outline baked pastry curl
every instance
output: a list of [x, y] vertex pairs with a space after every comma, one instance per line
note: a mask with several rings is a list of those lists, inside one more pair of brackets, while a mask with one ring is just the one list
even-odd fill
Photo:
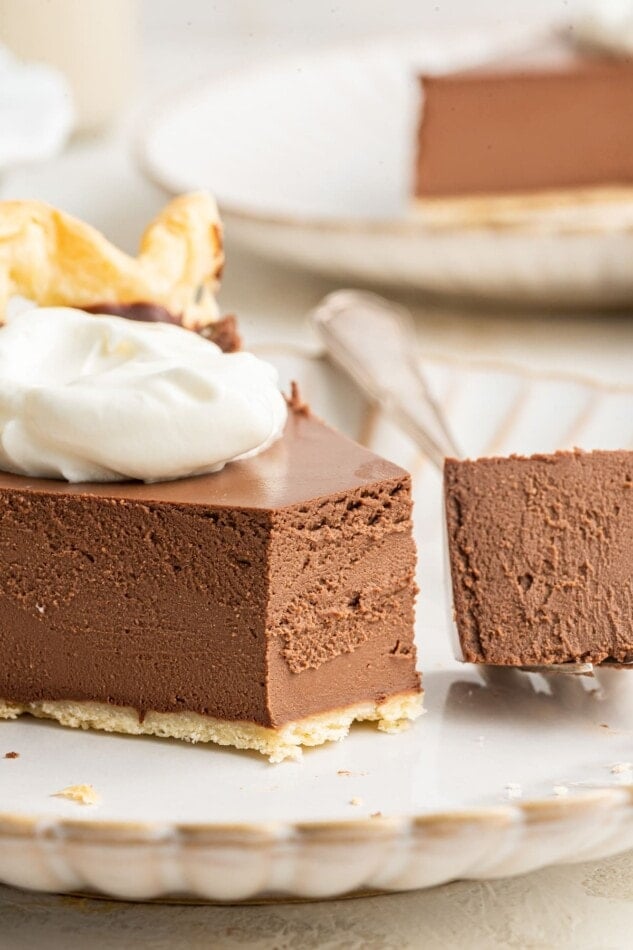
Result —
[[44, 203], [33, 201], [0, 201], [0, 321], [4, 320], [8, 301], [15, 295], [26, 297], [41, 306], [68, 306], [87, 308], [109, 302], [120, 304], [146, 302], [161, 305], [188, 328], [196, 329], [214, 322], [219, 317], [215, 296], [224, 260], [221, 225], [215, 200], [206, 191], [179, 196], [169, 203], [143, 233], [137, 258], [129, 256], [114, 246], [93, 227]]

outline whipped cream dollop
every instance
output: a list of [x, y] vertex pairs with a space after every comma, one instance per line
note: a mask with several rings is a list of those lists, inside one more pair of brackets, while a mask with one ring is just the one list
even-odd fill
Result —
[[629, 56], [633, 54], [633, 2], [629, 0], [597, 0], [577, 16], [573, 24], [573, 35], [577, 43], [584, 48], [600, 53], [605, 53], [617, 56]]
[[217, 471], [227, 463], [261, 453], [282, 434], [287, 415], [286, 403], [277, 386], [277, 372], [271, 365], [249, 353], [225, 354], [214, 344], [190, 331], [176, 326], [135, 322], [115, 316], [97, 316], [70, 308], [36, 308], [13, 315], [0, 331], [0, 469], [23, 475], [64, 479], [70, 482], [127, 480], [160, 481]]

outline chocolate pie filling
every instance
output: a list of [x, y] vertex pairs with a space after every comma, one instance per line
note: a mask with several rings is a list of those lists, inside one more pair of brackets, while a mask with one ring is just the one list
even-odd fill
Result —
[[455, 614], [464, 660], [501, 665], [534, 665], [613, 660], [627, 664], [633, 655], [633, 451], [594, 451], [465, 461], [447, 460], [445, 467], [445, 495]]
[[413, 634], [415, 551], [412, 537], [410, 476], [303, 413], [291, 413], [283, 438], [260, 456], [230, 464], [219, 473], [157, 484], [132, 483], [72, 484], [0, 473], [0, 654], [0, 698], [17, 703], [56, 700], [94, 701], [135, 708], [141, 717], [148, 711], [193, 711], [223, 719], [277, 726], [325, 710], [419, 689]]
[[529, 193], [535, 191], [633, 184], [633, 62], [588, 56], [565, 57], [555, 66], [505, 64], [444, 75], [422, 77], [423, 101], [419, 138], [415, 194], [421, 198], [485, 194]]

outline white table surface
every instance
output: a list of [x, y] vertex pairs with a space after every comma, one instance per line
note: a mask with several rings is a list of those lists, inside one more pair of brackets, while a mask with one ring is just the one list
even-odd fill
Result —
[[[270, 905], [244, 908], [136, 905], [27, 894], [0, 887], [0, 947], [4, 950], [136, 947], [169, 948], [191, 947], [448, 948], [623, 948], [631, 946], [633, 930], [633, 852], [608, 861], [542, 871], [523, 878], [484, 883], [463, 882], [420, 893], [315, 904]], [[248, 45], [249, 58], [271, 54], [297, 40], [295, 35], [258, 42], [251, 35], [237, 43], [192, 27], [184, 38], [158, 23], [144, 31], [143, 63], [128, 115], [122, 117], [119, 127], [101, 138], [75, 141], [64, 155], [42, 167], [18, 170], [2, 180], [2, 197], [41, 198], [89, 220], [127, 250], [133, 250], [146, 222], [160, 207], [165, 197], [139, 175], [131, 155], [132, 136], [145, 109], [176, 85], [234, 65]], [[415, 314], [421, 345], [428, 351], [480, 357], [504, 358], [542, 368], [557, 368], [630, 383], [633, 378], [633, 316], [629, 314], [531, 314], [446, 307], [405, 297]], [[224, 311], [238, 313], [246, 341], [312, 342], [303, 314], [334, 286], [330, 281], [269, 265], [233, 247], [228, 233], [228, 265], [220, 301]]]

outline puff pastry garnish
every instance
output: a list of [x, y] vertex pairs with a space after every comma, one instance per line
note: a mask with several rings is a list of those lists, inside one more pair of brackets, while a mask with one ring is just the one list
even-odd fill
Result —
[[33, 201], [0, 201], [0, 320], [4, 319], [8, 300], [15, 295], [26, 297], [41, 306], [60, 306], [89, 307], [108, 302], [124, 303], [149, 302], [163, 306], [188, 328], [199, 328], [215, 321], [219, 317], [215, 296], [224, 260], [221, 225], [215, 200], [206, 191], [179, 196], [169, 203], [143, 233], [138, 257], [132, 257], [115, 247], [93, 227], [44, 203]]

